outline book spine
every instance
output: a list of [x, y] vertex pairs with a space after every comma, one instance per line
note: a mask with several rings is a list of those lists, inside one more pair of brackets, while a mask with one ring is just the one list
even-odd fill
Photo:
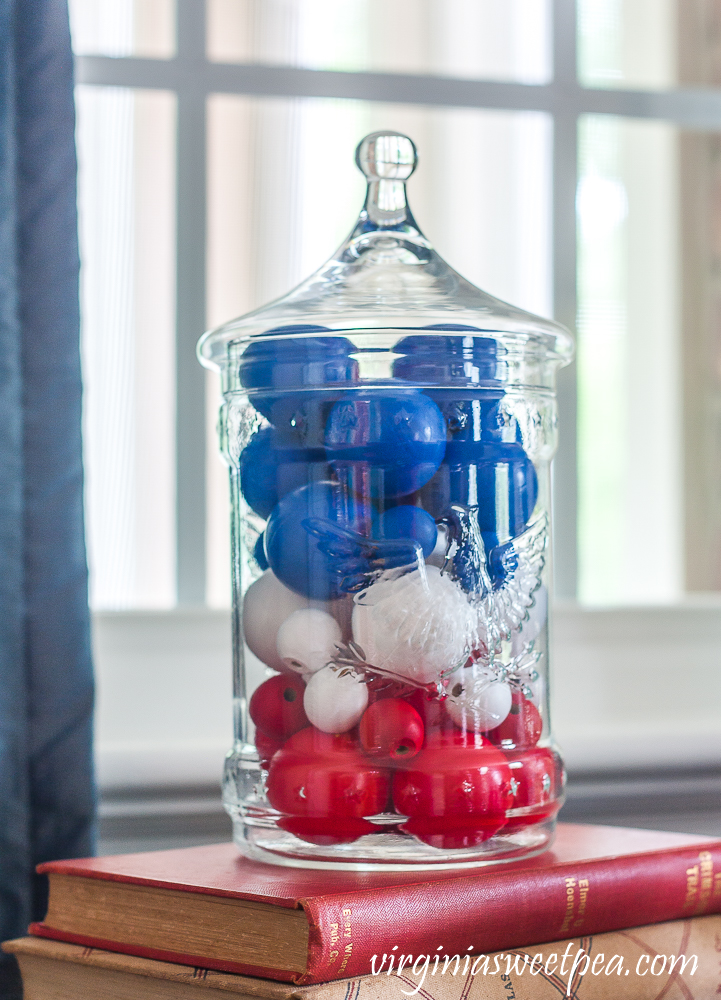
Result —
[[246, 963], [212, 959], [206, 957], [123, 943], [57, 929], [43, 922], [30, 923], [28, 930], [30, 935], [95, 949], [129, 955], [147, 959], [251, 976], [278, 981], [293, 982], [298, 977], [296, 973], [251, 965]]
[[301, 901], [310, 925], [307, 973], [295, 981], [302, 985], [371, 974], [404, 956], [479, 954], [690, 917], [721, 911], [721, 844], [707, 848], [689, 847], [654, 853], [561, 865], [552, 869], [532, 869], [490, 872], [479, 878], [433, 882], [314, 897]]

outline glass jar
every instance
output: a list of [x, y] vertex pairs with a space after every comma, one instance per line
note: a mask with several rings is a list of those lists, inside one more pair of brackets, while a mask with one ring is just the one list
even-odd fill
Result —
[[567, 330], [486, 295], [451, 269], [424, 238], [407, 205], [405, 183], [417, 164], [415, 146], [403, 135], [381, 131], [363, 139], [355, 155], [368, 183], [366, 202], [350, 237], [323, 267], [284, 298], [205, 335], [198, 346], [201, 361], [222, 374], [221, 446], [231, 474], [235, 743], [225, 762], [224, 800], [240, 850], [256, 859], [300, 866], [397, 869], [476, 865], [536, 853], [549, 845], [563, 796], [563, 764], [552, 740], [549, 717], [550, 462], [556, 447], [555, 372], [573, 356]]

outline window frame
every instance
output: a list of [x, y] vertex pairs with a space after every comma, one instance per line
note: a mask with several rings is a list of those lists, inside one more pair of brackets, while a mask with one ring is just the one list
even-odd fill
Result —
[[[101, 690], [140, 650], [147, 623], [152, 620], [170, 645], [182, 622], [203, 621], [222, 647], [221, 631], [229, 628], [229, 614], [204, 610], [206, 587], [206, 500], [203, 485], [206, 472], [206, 379], [195, 357], [195, 344], [206, 323], [206, 103], [210, 94], [280, 97], [346, 98], [398, 104], [546, 112], [553, 120], [553, 173], [552, 196], [554, 318], [574, 330], [577, 302], [576, 241], [577, 134], [579, 117], [589, 114], [662, 121], [700, 131], [721, 131], [721, 89], [679, 88], [657, 91], [589, 88], [579, 84], [577, 72], [577, 17], [575, 0], [551, 0], [553, 76], [545, 85], [377, 72], [345, 72], [252, 64], [219, 64], [206, 59], [206, 0], [176, 0], [177, 51], [172, 59], [76, 55], [76, 83], [84, 85], [168, 90], [177, 96], [176, 394], [181, 403], [176, 415], [177, 609], [170, 612], [107, 612], [94, 615]], [[569, 656], [599, 663], [599, 651], [618, 657], [617, 632], [635, 621], [640, 641], [635, 644], [640, 672], [651, 672], [658, 653], [654, 630], [667, 618], [677, 624], [691, 662], [699, 664], [692, 683], [707, 684], [715, 663], [721, 662], [720, 598], [691, 599], [671, 609], [583, 609], [571, 603], [562, 605], [554, 655], [565, 663]], [[558, 391], [560, 446], [554, 465], [555, 597], [572, 603], [576, 594], [576, 377], [573, 365], [560, 373]], [[142, 783], [137, 765], [123, 769], [122, 756], [106, 767], [101, 760], [113, 758], [112, 739], [105, 742], [100, 724], [101, 781], [115, 785]], [[679, 738], [677, 764], [721, 756], [721, 725], [708, 745], [706, 755]], [[592, 754], [579, 732], [571, 761], [584, 768], [594, 758], [600, 767], [613, 765], [613, 752]], [[144, 745], [165, 746], [167, 758], [178, 741], [162, 734]], [[186, 655], [188, 676], [200, 663], [202, 652], [194, 647]], [[158, 775], [166, 782], [173, 782], [173, 766]], [[619, 723], [618, 738], [629, 737], [628, 725]], [[226, 670], [218, 656], [212, 669], [215, 675]], [[692, 729], [690, 722], [681, 726], [682, 734]], [[198, 763], [198, 775], [210, 766]], [[112, 635], [120, 651], [112, 652]], [[655, 712], [660, 721], [665, 709]]]

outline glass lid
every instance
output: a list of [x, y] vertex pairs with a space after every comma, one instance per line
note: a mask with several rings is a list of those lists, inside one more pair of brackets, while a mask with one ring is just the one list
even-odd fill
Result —
[[409, 331], [470, 330], [483, 332], [559, 366], [570, 362], [573, 353], [573, 338], [563, 326], [515, 307], [484, 292], [456, 272], [437, 254], [415, 221], [407, 201], [406, 182], [417, 167], [416, 145], [406, 136], [393, 132], [375, 132], [365, 137], [356, 148], [356, 163], [367, 179], [367, 195], [359, 217], [349, 237], [323, 266], [285, 296], [203, 335], [198, 346], [199, 360], [208, 367], [219, 368], [245, 350], [247, 344], [264, 338], [317, 337], [319, 332], [342, 333], [355, 343], [373, 333], [379, 349], [392, 347], [395, 340]]

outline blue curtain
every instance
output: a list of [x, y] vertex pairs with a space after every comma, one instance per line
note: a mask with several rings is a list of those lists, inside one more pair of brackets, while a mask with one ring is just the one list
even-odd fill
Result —
[[45, 897], [42, 881], [33, 875], [34, 866], [44, 860], [92, 854], [95, 805], [91, 755], [92, 675], [82, 501], [81, 426], [76, 189], [72, 71], [67, 0], [0, 0], [0, 940], [24, 934], [29, 920], [43, 917]]

